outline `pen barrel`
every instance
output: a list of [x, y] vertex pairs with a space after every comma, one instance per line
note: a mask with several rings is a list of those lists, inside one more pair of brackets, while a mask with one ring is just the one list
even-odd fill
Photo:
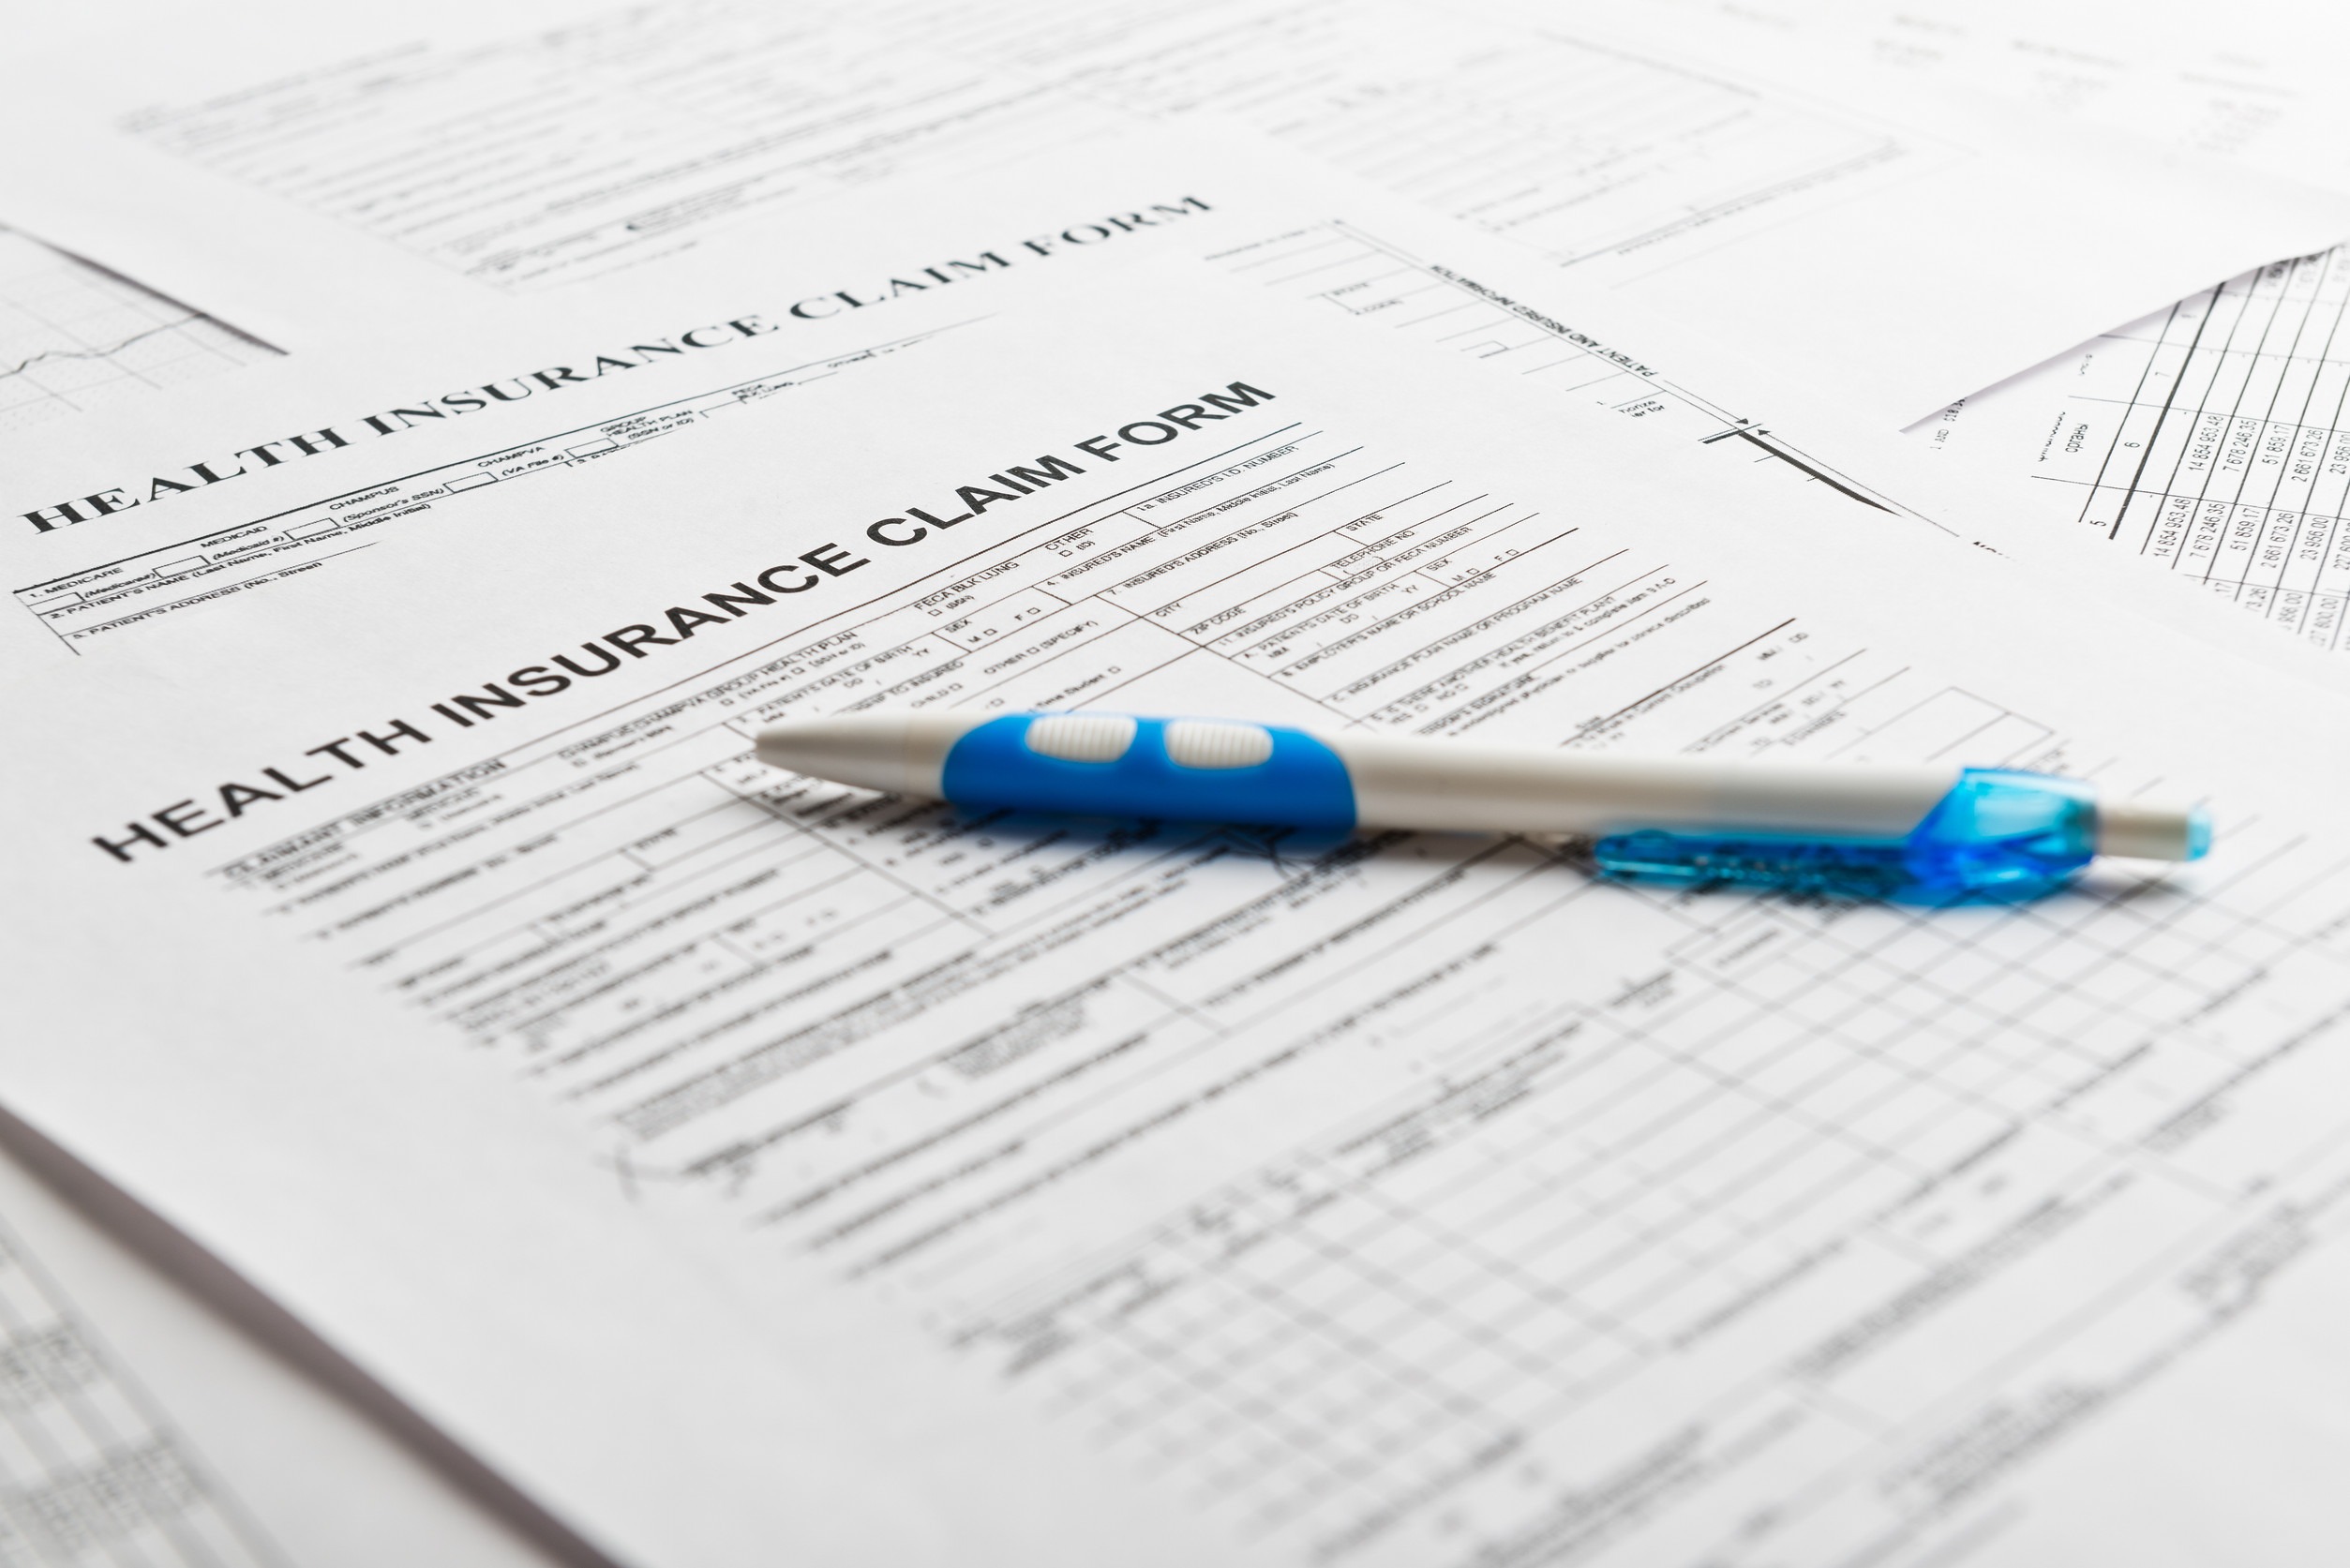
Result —
[[[1336, 735], [1224, 722], [1071, 713], [1004, 716], [959, 731], [946, 715], [904, 723], [906, 766], [894, 787], [941, 795], [961, 806], [1342, 828], [1587, 834], [1680, 827], [1897, 839], [1920, 823], [1958, 782], [1959, 768], [1735, 762], [1686, 756], [1635, 759], [1419, 739]], [[933, 790], [921, 762], [940, 754]], [[877, 770], [861, 780], [883, 786]]]
[[1913, 829], [1956, 784], [1962, 770], [1956, 766], [1877, 766], [1722, 760], [1689, 756], [1632, 758], [1346, 734], [1321, 738], [1341, 760], [1353, 784], [1359, 826], [1451, 830], [1603, 834], [1649, 828], [1690, 828], [1897, 839]]
[[1704, 844], [1705, 865], [1776, 862], [1790, 840], [1820, 840], [1830, 857], [1910, 841], [1908, 853], [1958, 858], [1972, 877], [2004, 855], [2039, 875], [2101, 853], [2164, 859], [2197, 859], [2208, 845], [2209, 820], [2194, 807], [2099, 798], [2083, 781], [1996, 769], [1717, 758], [1684, 754], [1641, 758], [1380, 736], [1334, 735], [1219, 720], [1167, 720], [1092, 712], [999, 715], [930, 711], [863, 713], [781, 722], [759, 733], [756, 754], [771, 764], [863, 787], [947, 799], [965, 808], [1297, 826], [1645, 837], [1637, 847], [1643, 865]]
[[[944, 798], [943, 764], [963, 736], [988, 724], [1004, 725], [1015, 722], [970, 712], [898, 710], [834, 715], [784, 721], [765, 726], [755, 739], [754, 755], [768, 765], [862, 788], [931, 799]], [[1027, 715], [1016, 721], [1025, 726]]]

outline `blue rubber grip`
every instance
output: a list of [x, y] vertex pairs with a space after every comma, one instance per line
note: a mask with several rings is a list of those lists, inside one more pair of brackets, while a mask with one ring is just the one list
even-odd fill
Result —
[[1134, 739], [1121, 756], [1105, 762], [1074, 761], [1040, 754], [1025, 744], [1027, 727], [1040, 714], [1019, 714], [990, 720], [961, 736], [943, 763], [942, 790], [948, 800], [966, 810], [1016, 810], [1178, 821], [1219, 822], [1351, 830], [1356, 822], [1353, 784], [1341, 760], [1325, 743], [1301, 731], [1264, 725], [1272, 741], [1271, 755], [1263, 763], [1242, 768], [1205, 769], [1178, 766], [1165, 753], [1165, 720], [1136, 718]]

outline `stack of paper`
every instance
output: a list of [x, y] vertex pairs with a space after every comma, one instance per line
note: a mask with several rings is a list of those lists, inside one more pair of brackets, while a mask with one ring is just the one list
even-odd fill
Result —
[[[559, 1555], [635, 1564], [1830, 1565], [2315, 1563], [2350, 1548], [2328, 1484], [2344, 1441], [2350, 850], [2332, 804], [2350, 750], [2345, 648], [2350, 171], [2326, 143], [2330, 19], [2239, 59], [2183, 8], [1581, 6], [988, 0], [202, 10], [109, 1], [15, 18], [0, 181], [0, 719], [11, 844], [0, 1105], [369, 1398]], [[2049, 901], [1927, 909], [1595, 881], [1572, 846], [1427, 833], [1319, 840], [1227, 829], [972, 815], [761, 767], [750, 737], [774, 718], [925, 707], [1174, 712], [1579, 749], [2032, 768], [2209, 803], [2218, 852], [2167, 875], [2102, 871]], [[131, 1426], [60, 1460], [38, 1433], [112, 1386], [102, 1359], [39, 1371], [61, 1308], [31, 1284], [0, 1351], [29, 1368], [0, 1503], [7, 1550], [197, 1564], [269, 1560], [232, 1475]]]

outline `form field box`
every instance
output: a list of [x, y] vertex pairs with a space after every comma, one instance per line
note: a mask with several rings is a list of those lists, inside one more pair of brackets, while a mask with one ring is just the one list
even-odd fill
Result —
[[464, 490], [497, 482], [494, 475], [477, 472], [454, 477], [444, 482], [444, 488], [452, 492]]

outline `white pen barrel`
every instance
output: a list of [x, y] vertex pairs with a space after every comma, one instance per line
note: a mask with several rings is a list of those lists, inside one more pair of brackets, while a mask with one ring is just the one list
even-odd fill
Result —
[[1892, 766], [1728, 760], [1689, 756], [1630, 758], [1349, 734], [1320, 737], [1343, 759], [1354, 784], [1358, 823], [1368, 828], [1599, 834], [1646, 827], [1778, 831], [1823, 830], [1844, 835], [1898, 837], [1912, 829], [1959, 781], [1958, 766]]
[[756, 738], [754, 754], [766, 764], [844, 784], [889, 793], [936, 799], [942, 795], [941, 767], [949, 751], [963, 735], [988, 719], [982, 712], [884, 711], [789, 720], [768, 725]]

